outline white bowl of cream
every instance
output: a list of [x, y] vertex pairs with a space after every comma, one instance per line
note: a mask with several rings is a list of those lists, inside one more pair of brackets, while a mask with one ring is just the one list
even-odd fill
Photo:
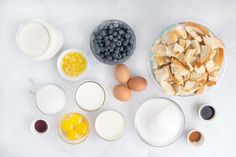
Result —
[[54, 27], [50, 24], [44, 21], [40, 20], [29, 20], [20, 25], [20, 26], [16, 35], [16, 42], [17, 46], [21, 51], [24, 54], [28, 56], [37, 60], [46, 60], [50, 59], [55, 56], [62, 46], [63, 44], [63, 38], [60, 32]]
[[184, 115], [180, 107], [173, 101], [169, 99], [165, 98], [153, 98], [144, 102], [139, 108], [136, 113], [135, 118], [135, 126], [139, 136], [146, 143], [152, 146], [154, 146], [161, 147], [166, 146], [174, 142], [179, 138], [183, 131], [184, 127]]
[[120, 113], [116, 111], [112, 110], [106, 110], [108, 111], [104, 111], [98, 115], [95, 121], [95, 129], [98, 136], [107, 141], [112, 141], [116, 140], [120, 138], [124, 135], [126, 128], [125, 120], [124, 116]]

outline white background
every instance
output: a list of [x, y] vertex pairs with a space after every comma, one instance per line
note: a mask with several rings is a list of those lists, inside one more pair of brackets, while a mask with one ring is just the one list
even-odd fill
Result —
[[[93, 0], [0, 0], [0, 116], [0, 157], [9, 157], [83, 157], [126, 157], [130, 156], [141, 157], [171, 157], [175, 156], [188, 157], [213, 157], [234, 156], [236, 136], [236, 91], [236, 67], [235, 63], [236, 57], [236, 1], [232, 0], [183, 0], [179, 1], [175, 0]], [[145, 144], [137, 136], [133, 123], [135, 111], [140, 104], [145, 100], [152, 97], [163, 96], [162, 92], [153, 83], [148, 72], [148, 68], [146, 56], [156, 35], [166, 26], [171, 23], [184, 18], [193, 18], [204, 22], [211, 26], [221, 37], [227, 47], [228, 65], [226, 73], [223, 80], [213, 93], [205, 96], [190, 98], [173, 98], [182, 108], [186, 117], [186, 124], [185, 131], [177, 142], [167, 147], [161, 148], [155, 148]], [[105, 106], [99, 111], [92, 113], [83, 112], [76, 106], [73, 95], [74, 89], [79, 82], [69, 82], [61, 78], [56, 69], [56, 62], [58, 55], [49, 61], [35, 61], [20, 53], [15, 44], [15, 35], [19, 24], [30, 18], [38, 18], [43, 19], [58, 27], [65, 39], [64, 45], [61, 51], [70, 48], [79, 48], [88, 54], [91, 64], [88, 75], [83, 79], [93, 79], [102, 83], [106, 89], [108, 97]], [[114, 78], [113, 71], [114, 67], [105, 65], [97, 61], [90, 52], [89, 41], [90, 35], [95, 26], [104, 20], [113, 18], [125, 21], [133, 28], [136, 34], [137, 42], [135, 53], [126, 63], [129, 67], [133, 75], [143, 75], [149, 82], [147, 90], [141, 93], [133, 93], [132, 98], [128, 103], [122, 103], [114, 99], [111, 93], [113, 86], [117, 83]], [[74, 111], [86, 114], [91, 124], [91, 133], [84, 143], [74, 146], [64, 143], [58, 136], [56, 127], [61, 114]], [[65, 89], [68, 96], [68, 103], [63, 113], [50, 117], [41, 114], [35, 105], [33, 96], [29, 94], [28, 90], [34, 90], [47, 83], [57, 83]], [[96, 116], [104, 109], [114, 109], [123, 113], [127, 121], [127, 132], [120, 140], [113, 142], [106, 142], [100, 139], [95, 133], [93, 125]], [[204, 103], [210, 103], [217, 107], [217, 117], [214, 121], [207, 123], [199, 119], [197, 115], [197, 108]], [[36, 118], [46, 118], [50, 124], [50, 130], [47, 136], [35, 136], [30, 131], [30, 123]], [[186, 131], [196, 128], [202, 131], [205, 136], [205, 143], [200, 147], [194, 147], [186, 143]], [[30, 78], [36, 83], [36, 87], [31, 86]]]

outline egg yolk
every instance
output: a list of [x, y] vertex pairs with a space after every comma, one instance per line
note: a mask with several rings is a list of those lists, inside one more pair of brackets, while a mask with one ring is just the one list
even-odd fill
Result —
[[88, 134], [89, 130], [89, 125], [87, 121], [84, 116], [81, 115], [76, 113], [72, 113], [72, 114], [65, 115], [62, 120], [60, 125], [63, 135], [68, 139], [74, 141], [79, 140], [79, 139], [84, 137]]
[[67, 76], [72, 77], [76, 77], [82, 74], [87, 68], [87, 61], [84, 55], [80, 53], [76, 52], [71, 52], [67, 54], [63, 57], [61, 65], [63, 71]]

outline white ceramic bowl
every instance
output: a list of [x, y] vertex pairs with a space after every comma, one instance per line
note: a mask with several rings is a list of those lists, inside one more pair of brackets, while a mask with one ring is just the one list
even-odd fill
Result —
[[[75, 49], [68, 49], [61, 53], [57, 61], [57, 68], [60, 75], [65, 79], [71, 81], [76, 81], [82, 79], [88, 70], [89, 68], [89, 61], [87, 55], [82, 51]], [[70, 53], [72, 52], [76, 52], [83, 55], [85, 58], [87, 62], [87, 67], [84, 72], [76, 77], [71, 77], [65, 74], [62, 69], [61, 66], [62, 60], [66, 54]]]

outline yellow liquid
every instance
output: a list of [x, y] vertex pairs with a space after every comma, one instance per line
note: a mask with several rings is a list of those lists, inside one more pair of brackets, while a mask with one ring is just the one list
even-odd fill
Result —
[[86, 71], [87, 67], [87, 61], [84, 55], [80, 53], [76, 52], [71, 52], [69, 53], [68, 53], [63, 57], [61, 65], [62, 70], [67, 76], [72, 77], [76, 77], [80, 75]]
[[89, 124], [87, 120], [83, 115], [76, 113], [70, 113], [63, 116], [61, 121], [60, 123], [60, 127], [62, 134], [67, 140], [74, 141], [80, 140], [87, 136], [89, 132]]

